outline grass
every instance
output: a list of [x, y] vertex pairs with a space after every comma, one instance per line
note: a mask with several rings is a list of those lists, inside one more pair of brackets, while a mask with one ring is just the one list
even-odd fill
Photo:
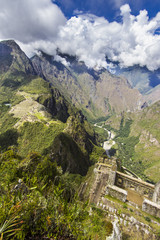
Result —
[[126, 167], [130, 170], [134, 172], [139, 175], [139, 174], [142, 175], [144, 170], [142, 165], [141, 162], [135, 164], [134, 158], [135, 154], [135, 147], [138, 143], [139, 141], [139, 137], [131, 136], [130, 135], [130, 129], [133, 122], [131, 119], [125, 121], [124, 118], [122, 118], [120, 126], [120, 130], [119, 130], [115, 140], [118, 145], [118, 156], [121, 161], [122, 165]]
[[38, 112], [33, 115], [36, 117], [38, 118], [36, 119], [43, 120], [45, 121], [46, 119], [42, 113], [40, 112]]
[[1, 119], [0, 133], [3, 133], [12, 128], [13, 128], [13, 126], [17, 123], [19, 119], [12, 116], [14, 115], [6, 113]]
[[149, 177], [150, 180], [151, 178], [154, 182], [158, 182], [160, 179], [160, 161], [158, 161], [157, 164], [155, 162], [152, 167], [146, 169], [145, 171], [145, 175]]
[[21, 90], [28, 93], [33, 94], [46, 94], [50, 93], [49, 87], [49, 83], [45, 81], [41, 78], [36, 78], [34, 79], [25, 85], [20, 88], [20, 90]]
[[86, 226], [88, 226], [88, 230], [90, 234], [90, 239], [95, 240], [105, 240], [107, 235], [108, 237], [112, 232], [112, 225], [110, 221], [107, 221], [106, 215], [104, 211], [100, 209], [95, 207], [91, 207], [92, 211], [91, 212], [92, 222], [88, 217], [88, 220], [86, 222]]
[[96, 133], [97, 133], [99, 137], [98, 136], [98, 141], [102, 143], [103, 142], [107, 140], [108, 138], [108, 132], [102, 128], [96, 127], [94, 125], [94, 129]]
[[159, 144], [152, 142], [152, 139], [156, 139], [160, 144], [160, 133], [159, 129], [160, 129], [159, 107], [160, 103], [158, 102], [149, 107], [137, 113], [133, 113], [131, 117], [132, 117], [133, 121], [131, 126], [130, 129], [130, 136], [134, 136], [139, 138], [140, 141], [137, 143], [135, 149], [132, 160], [132, 168], [136, 173], [136, 170], [138, 174], [138, 171], [142, 173], [142, 175], [145, 175], [150, 181], [157, 182], [160, 180], [158, 168], [160, 163], [159, 158], [160, 152], [159, 148]]
[[93, 144], [92, 154], [91, 152], [90, 157], [90, 159], [92, 163], [96, 163], [98, 161], [99, 157], [101, 157], [105, 152], [105, 150], [101, 147], [99, 147]]
[[58, 124], [52, 123], [48, 126], [47, 127], [44, 123], [38, 122], [33, 123], [25, 122], [22, 127], [19, 128], [19, 132], [20, 136], [18, 140], [19, 150], [19, 151], [22, 156], [27, 155], [29, 151], [35, 151], [41, 153], [47, 148], [50, 147], [50, 146], [54, 140], [55, 137], [64, 130], [65, 126], [65, 124], [58, 122]]

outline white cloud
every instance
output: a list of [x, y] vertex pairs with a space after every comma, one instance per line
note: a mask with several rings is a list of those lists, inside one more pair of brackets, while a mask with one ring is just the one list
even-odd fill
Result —
[[49, 47], [51, 45], [53, 46], [50, 42], [54, 42], [54, 39], [57, 34], [59, 26], [65, 24], [66, 20], [63, 14], [56, 4], [54, 4], [49, 0], [0, 0], [0, 39], [8, 39], [12, 38], [22, 43], [23, 48], [26, 45], [25, 51], [32, 50], [35, 43], [35, 47], [38, 47], [38, 41], [41, 47], [44, 42], [44, 47], [48, 43]]
[[85, 62], [88, 67], [107, 67], [106, 60], [105, 61], [106, 56], [113, 61], [118, 61], [122, 67], [128, 67], [137, 64], [141, 66], [147, 66], [147, 69], [154, 70], [160, 67], [160, 57], [157, 55], [160, 51], [160, 35], [156, 35], [155, 32], [160, 26], [160, 13], [157, 14], [156, 17], [150, 20], [146, 10], [140, 11], [138, 16], [131, 15], [131, 9], [127, 3], [120, 8], [122, 17], [122, 23], [113, 22], [109, 23], [106, 19], [87, 14], [88, 15], [81, 15], [74, 17], [67, 21], [66, 25], [62, 26], [58, 35], [56, 43], [63, 53], [67, 53], [72, 55], [76, 55], [79, 59]]
[[[153, 70], [160, 68], [160, 59], [159, 55], [160, 49], [160, 35], [155, 33], [158, 28], [160, 28], [160, 12], [153, 19], [149, 19], [147, 11], [145, 10], [139, 12], [138, 16], [134, 16], [131, 14], [131, 10], [128, 4], [123, 5], [120, 9], [122, 18], [122, 22], [108, 22], [104, 17], [97, 17], [91, 14], [79, 15], [77, 17], [73, 17], [67, 21], [60, 9], [49, 0], [0, 0], [0, 39], [5, 39], [12, 38], [18, 41], [23, 50], [29, 55], [40, 49], [49, 54], [51, 54], [59, 61], [65, 61], [56, 55], [56, 49], [59, 48], [62, 53], [66, 53], [77, 56], [79, 60], [84, 61], [88, 67], [103, 67], [107, 68], [111, 66], [106, 63], [106, 56], [112, 61], [118, 61], [122, 67], [132, 66], [138, 64], [141, 66], [146, 66], [148, 69]], [[124, 0], [115, 0], [116, 4], [120, 4]]]
[[123, 5], [120, 7], [121, 13], [122, 16], [129, 15], [129, 14], [131, 11], [130, 6], [128, 4], [124, 4], [126, 5]]

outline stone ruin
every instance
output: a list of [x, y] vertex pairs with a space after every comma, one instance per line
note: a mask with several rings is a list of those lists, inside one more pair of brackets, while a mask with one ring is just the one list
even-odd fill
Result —
[[96, 165], [96, 167], [94, 170], [95, 176], [95, 180], [90, 193], [89, 201], [96, 204], [101, 201], [99, 200], [106, 195], [110, 195], [124, 202], [132, 202], [132, 199], [129, 198], [129, 193], [132, 192], [142, 197], [138, 207], [141, 207], [143, 211], [155, 216], [160, 217], [160, 181], [156, 186], [152, 184], [145, 182], [140, 179], [124, 173], [117, 171], [117, 163], [115, 158], [109, 159], [104, 157], [99, 159], [99, 161]]

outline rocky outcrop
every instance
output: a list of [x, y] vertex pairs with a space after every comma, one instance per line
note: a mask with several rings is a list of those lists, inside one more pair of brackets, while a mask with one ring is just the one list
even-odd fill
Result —
[[[143, 219], [142, 217], [140, 221], [140, 217], [142, 216], [142, 212], [138, 211], [139, 210], [134, 209], [135, 217], [130, 210], [127, 213], [126, 211], [122, 212], [120, 211], [121, 205], [121, 204], [116, 203], [113, 201], [103, 197], [101, 202], [97, 206], [100, 207], [105, 211], [108, 213], [108, 217], [112, 222], [113, 224], [117, 222], [118, 222], [119, 234], [119, 238], [121, 235], [122, 239], [127, 239], [128, 237], [131, 239], [142, 239], [146, 240], [151, 239], [157, 240], [157, 236], [154, 233], [154, 229], [149, 225], [151, 224], [144, 223]], [[156, 225], [156, 229], [160, 225], [157, 221], [153, 221], [151, 220], [152, 223]], [[113, 230], [112, 234], [109, 238], [113, 239], [115, 238], [110, 238], [114, 236], [113, 234], [117, 235]]]
[[159, 147], [160, 145], [158, 141], [150, 132], [146, 130], [142, 130], [139, 140], [140, 140], [140, 143], [145, 144], [144, 147], [144, 148], [148, 148], [154, 146]]
[[83, 114], [81, 112], [77, 112], [75, 116], [70, 116], [67, 121], [67, 125], [64, 131], [65, 133], [69, 134], [73, 138], [75, 142], [77, 142], [80, 147], [83, 151], [83, 152], [87, 154], [92, 152], [93, 145], [92, 142], [96, 144], [96, 140], [94, 131], [89, 132], [89, 130], [87, 133], [87, 127], [91, 129], [90, 125], [88, 124], [86, 120], [83, 120], [84, 118]]

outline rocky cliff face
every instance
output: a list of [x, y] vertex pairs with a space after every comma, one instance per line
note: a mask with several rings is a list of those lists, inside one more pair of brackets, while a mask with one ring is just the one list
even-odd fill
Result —
[[69, 64], [68, 66], [64, 66], [62, 63], [54, 61], [53, 57], [47, 55], [43, 53], [40, 54], [42, 55], [33, 57], [32, 61], [34, 68], [38, 75], [43, 76], [52, 83], [52, 85], [59, 89], [62, 94], [68, 99], [77, 107], [82, 108], [84, 112], [88, 115], [93, 118], [105, 116], [114, 112], [119, 113], [123, 111], [133, 111], [139, 107], [140, 103], [141, 95], [138, 90], [132, 89], [129, 83], [125, 78], [117, 77], [111, 74], [105, 69], [99, 70], [92, 69], [88, 69], [82, 62], [78, 62], [75, 57], [63, 56]]

